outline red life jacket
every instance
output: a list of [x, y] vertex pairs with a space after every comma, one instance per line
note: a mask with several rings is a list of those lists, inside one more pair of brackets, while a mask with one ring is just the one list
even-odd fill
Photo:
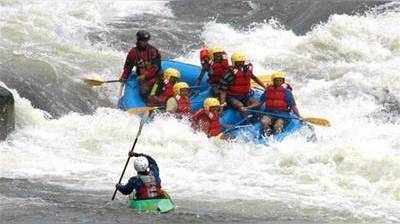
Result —
[[269, 110], [288, 111], [289, 109], [288, 104], [286, 100], [286, 92], [285, 94], [286, 89], [282, 86], [280, 86], [276, 88], [273, 86], [269, 86], [266, 91], [266, 93], [267, 91], [265, 104], [267, 109]]
[[212, 62], [210, 68], [209, 74], [209, 78], [208, 82], [211, 84], [218, 84], [230, 67], [227, 59], [224, 59], [220, 62]]
[[248, 65], [248, 68], [245, 72], [242, 67], [241, 69], [235, 68], [233, 69], [234, 75], [234, 79], [233, 83], [228, 89], [228, 93], [229, 95], [240, 96], [244, 96], [248, 94], [250, 92], [251, 88], [252, 64]]
[[127, 60], [124, 67], [124, 71], [122, 77], [127, 79], [134, 65], [136, 68], [136, 74], [145, 76], [145, 81], [148, 85], [152, 85], [156, 82], [156, 77], [161, 70], [152, 62], [161, 56], [158, 51], [155, 47], [149, 45], [144, 49], [140, 49], [137, 47], [132, 48], [127, 56]]
[[155, 177], [152, 175], [139, 175], [138, 177], [141, 179], [143, 183], [136, 192], [136, 198], [139, 199], [144, 199], [155, 198], [164, 197], [162, 189], [161, 191], [161, 186], [158, 184], [157, 183]]
[[175, 99], [177, 102], [178, 107], [177, 109], [177, 113], [180, 114], [184, 115], [188, 115], [190, 114], [192, 109], [191, 106], [190, 99], [187, 97], [180, 96], [176, 96]]
[[198, 129], [201, 130], [206, 133], [208, 137], [216, 136], [217, 135], [221, 133], [221, 126], [219, 120], [219, 114], [212, 114], [204, 109], [201, 109], [195, 113], [192, 118], [192, 125], [194, 129]]

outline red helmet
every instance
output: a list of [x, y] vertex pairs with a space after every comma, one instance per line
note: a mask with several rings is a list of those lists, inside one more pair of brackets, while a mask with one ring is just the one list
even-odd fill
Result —
[[201, 49], [200, 54], [200, 61], [202, 62], [207, 60], [210, 59], [211, 53], [209, 49], [205, 47]]

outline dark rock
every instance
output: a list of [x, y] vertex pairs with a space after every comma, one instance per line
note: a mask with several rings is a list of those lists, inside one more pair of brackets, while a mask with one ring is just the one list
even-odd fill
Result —
[[80, 82], [74, 81], [73, 77], [65, 74], [56, 72], [52, 65], [44, 61], [27, 58], [23, 56], [13, 56], [12, 59], [0, 65], [0, 80], [6, 84], [9, 88], [16, 89], [21, 96], [29, 100], [33, 106], [47, 112], [55, 118], [59, 117], [70, 112], [76, 112], [84, 114], [89, 114], [94, 112], [99, 106], [112, 107], [112, 103], [107, 99], [102, 98], [94, 91]]
[[14, 130], [15, 126], [14, 102], [14, 98], [11, 92], [4, 88], [0, 86], [0, 140], [5, 140], [8, 134], [9, 134]]

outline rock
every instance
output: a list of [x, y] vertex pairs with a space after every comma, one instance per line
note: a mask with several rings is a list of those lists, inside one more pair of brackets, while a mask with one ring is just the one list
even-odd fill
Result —
[[0, 86], [0, 140], [4, 140], [6, 139], [8, 134], [9, 134], [14, 130], [15, 126], [14, 102], [14, 98], [11, 92], [4, 88]]

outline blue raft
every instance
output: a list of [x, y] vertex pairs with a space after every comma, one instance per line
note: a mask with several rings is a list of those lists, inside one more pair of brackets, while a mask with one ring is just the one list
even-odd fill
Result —
[[[259, 143], [265, 143], [267, 140], [260, 137], [261, 125], [257, 122], [250, 123], [251, 121], [240, 122], [244, 120], [241, 114], [235, 110], [231, 109], [228, 109], [223, 112], [220, 121], [223, 127], [227, 127], [235, 125], [239, 122], [241, 123], [238, 128], [230, 129], [229, 133], [229, 137], [242, 139]], [[144, 107], [145, 105], [139, 94], [138, 82], [136, 74], [132, 74], [126, 84], [123, 97], [119, 100], [119, 108], [123, 110], [140, 107]], [[190, 86], [194, 86], [195, 81], [201, 70], [202, 69], [198, 66], [172, 60], [162, 60], [162, 66], [163, 70], [167, 68], [174, 68], [180, 71], [181, 75], [181, 80], [187, 82]], [[305, 127], [309, 129], [311, 127], [296, 119], [289, 119], [282, 133], [273, 136], [273, 139], [280, 141], [284, 139], [287, 136], [299, 131]], [[209, 97], [209, 88], [206, 79], [203, 79], [200, 85], [201, 86], [195, 89], [200, 93], [191, 98], [193, 111], [196, 111], [202, 108], [203, 102], [205, 98]], [[258, 90], [253, 90], [256, 98], [261, 96], [262, 92]], [[253, 118], [248, 120], [254, 120]]]

